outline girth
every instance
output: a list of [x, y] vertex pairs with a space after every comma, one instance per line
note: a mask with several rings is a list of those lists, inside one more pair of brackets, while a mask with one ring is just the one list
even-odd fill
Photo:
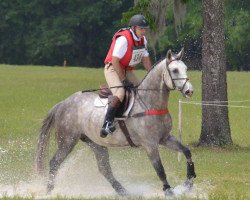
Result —
[[[138, 113], [128, 116], [131, 117], [135, 118], [139, 117], [142, 117], [148, 115], [165, 115], [169, 113], [169, 111], [166, 107], [166, 109], [158, 110], [147, 110], [143, 112]], [[131, 138], [128, 130], [124, 120], [118, 120], [118, 123], [128, 142], [131, 147], [137, 147], [139, 146], [135, 145]]]
[[[128, 114], [128, 116], [126, 117], [132, 118], [130, 117], [135, 118], [151, 115], [165, 115], [169, 113], [169, 111], [166, 107], [166, 109], [158, 109], [145, 110], [145, 111], [133, 114]], [[117, 119], [119, 125], [130, 146], [133, 147], [137, 147], [139, 146], [135, 145], [130, 136], [130, 134], [126, 125], [125, 120], [126, 119]], [[122, 104], [118, 110], [116, 117], [117, 118], [122, 117], [123, 112], [127, 109], [129, 103], [129, 99], [131, 95], [131, 93], [127, 91], [123, 102], [122, 103]], [[110, 89], [105, 85], [102, 85], [100, 88], [99, 97], [102, 98], [112, 98], [112, 93]]]
[[118, 120], [118, 123], [127, 140], [130, 146], [133, 147], [137, 147], [139, 146], [135, 145], [133, 141], [132, 141], [126, 125], [124, 120]]

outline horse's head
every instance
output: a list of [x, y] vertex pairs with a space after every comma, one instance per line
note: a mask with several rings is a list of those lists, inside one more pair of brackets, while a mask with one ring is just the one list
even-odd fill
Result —
[[184, 49], [182, 48], [180, 52], [177, 54], [172, 54], [171, 50], [168, 50], [166, 57], [166, 69], [163, 75], [164, 75], [163, 79], [168, 88], [172, 90], [176, 89], [180, 90], [185, 97], [191, 97], [193, 93], [193, 87], [189, 80], [187, 76], [187, 67], [181, 60], [184, 53]]

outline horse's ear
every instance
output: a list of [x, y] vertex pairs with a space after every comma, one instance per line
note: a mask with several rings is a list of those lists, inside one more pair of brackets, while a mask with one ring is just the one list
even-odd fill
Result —
[[172, 59], [172, 54], [171, 49], [169, 49], [166, 56], [167, 62], [168, 63], [170, 63]]
[[182, 60], [182, 58], [184, 54], [184, 48], [183, 46], [181, 50], [176, 56], [177, 61], [178, 60]]

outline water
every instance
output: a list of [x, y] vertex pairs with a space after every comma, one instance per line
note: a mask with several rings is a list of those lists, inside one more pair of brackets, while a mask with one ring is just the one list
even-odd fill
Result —
[[[38, 177], [34, 175], [29, 181], [20, 181], [13, 185], [0, 184], [0, 198], [7, 196], [9, 197], [18, 196], [25, 198], [46, 199], [56, 197], [73, 198], [99, 198], [103, 197], [110, 198], [114, 198], [118, 196], [110, 185], [98, 171], [94, 157], [95, 156], [88, 151], [84, 150], [78, 150], [72, 154], [59, 171], [56, 179], [55, 188], [50, 195], [46, 195], [46, 185], [47, 179]], [[141, 180], [137, 173], [137, 175], [133, 176], [133, 171], [130, 167], [130, 163], [126, 163], [129, 173], [119, 171], [116, 166], [112, 166], [114, 173], [117, 178], [124, 186], [128, 190], [132, 197], [143, 197], [147, 199], [150, 199], [158, 197], [164, 198], [164, 194], [160, 187], [162, 187], [160, 181], [156, 178], [153, 180], [145, 180], [144, 176]], [[194, 184], [192, 191], [189, 191], [181, 184], [184, 180], [180, 181], [176, 180], [179, 184], [173, 189], [174, 193], [177, 198], [183, 196], [190, 198], [197, 198], [208, 199], [207, 191], [208, 189], [207, 183], [198, 185]], [[115, 162], [110, 164], [115, 165]]]

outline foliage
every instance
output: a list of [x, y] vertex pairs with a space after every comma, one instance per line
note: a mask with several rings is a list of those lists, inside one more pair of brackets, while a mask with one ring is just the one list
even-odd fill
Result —
[[250, 26], [249, 27], [250, 16], [249, 11], [250, 7], [248, 1], [244, 0], [240, 1], [226, 0], [227, 5], [225, 10], [226, 16], [225, 22], [226, 30], [226, 48], [228, 60], [231, 69], [244, 70], [250, 70], [249, 58], [250, 46], [250, 34], [249, 36]]
[[[4, 0], [0, 2], [1, 22], [1, 32], [5, 33], [1, 37], [1, 45], [0, 50], [1, 54], [0, 61], [3, 63], [10, 63], [23, 64], [23, 63], [51, 65], [61, 65], [64, 59], [68, 60], [68, 63], [72, 65], [81, 65], [98, 66], [102, 65], [107, 50], [113, 33], [118, 28], [121, 11], [131, 6], [131, 1], [112, 0], [112, 1], [105, 0], [99, 1], [87, 0], [83, 1], [79, 0], [72, 1], [62, 0], [40, 0], [30, 1], [20, 0], [22, 1], [14, 0], [12, 1]], [[103, 8], [108, 4], [109, 8], [106, 12]]]
[[150, 13], [149, 8], [151, 1], [152, 0], [140, 0], [132, 7], [126, 12], [123, 12], [123, 17], [121, 21], [122, 24], [128, 24], [130, 18], [134, 15], [140, 13], [138, 14], [143, 14], [149, 23], [150, 29], [156, 30], [156, 24], [153, 22], [155, 21], [153, 15]]
[[[189, 60], [194, 59], [201, 59], [201, 31], [202, 27], [201, 8], [201, 3], [196, 0], [189, 0], [182, 2], [187, 3], [188, 9], [186, 18], [184, 26], [177, 35], [174, 25], [174, 17], [173, 8], [174, 0], [169, 0], [167, 8], [166, 17], [167, 22], [165, 32], [160, 38], [156, 46], [157, 52], [156, 59], [158, 59], [165, 56], [166, 52], [170, 48], [174, 50], [184, 46], [186, 51], [185, 50], [185, 55]], [[140, 0], [134, 7], [130, 8], [128, 12], [123, 13], [123, 17], [122, 22], [127, 22], [130, 17], [136, 13], [140, 13], [144, 14], [149, 22], [151, 29], [155, 30], [156, 28], [155, 20], [152, 14], [150, 14], [149, 5], [150, 7], [151, 0]]]
[[[169, 5], [167, 9], [167, 27], [163, 36], [162, 36], [158, 45], [158, 54], [159, 52], [158, 58], [164, 56], [165, 56], [166, 50], [170, 48], [174, 50], [179, 49], [184, 46], [185, 50], [185, 59], [191, 62], [190, 66], [192, 66], [194, 60], [201, 59], [201, 32], [202, 26], [201, 9], [201, 5], [200, 1], [188, 1], [187, 8], [187, 12], [185, 20], [184, 25], [177, 35], [174, 25], [173, 2], [175, 0], [170, 0]], [[198, 69], [199, 69], [199, 66], [192, 67]]]
[[[102, 66], [113, 35], [115, 31], [123, 26], [127, 26], [128, 20], [133, 14], [140, 13], [144, 14], [150, 22], [151, 29], [155, 30], [156, 26], [154, 17], [148, 10], [151, 0], [139, 0], [134, 8], [134, 0], [83, 0], [68, 1], [66, 0], [36, 0], [32, 1], [24, 0], [0, 0], [0, 63], [25, 64], [62, 65], [64, 59], [67, 59], [69, 65], [80, 66]], [[190, 61], [201, 60], [202, 8], [200, 0], [183, 0], [187, 5], [187, 13], [184, 26], [177, 35], [174, 29], [173, 6], [174, 0], [168, 0], [168, 4], [166, 16], [166, 26], [165, 33], [160, 37], [156, 46], [157, 58], [164, 56], [168, 48], [179, 49], [180, 46], [184, 46], [186, 50], [186, 58]], [[250, 70], [249, 61], [250, 40], [249, 31], [249, 4], [247, 0], [236, 1], [232, 0], [225, 0], [225, 31], [227, 62], [228, 69], [233, 70]], [[196, 70], [200, 66], [196, 64]], [[109, 5], [107, 10], [103, 9]]]
[[[239, 1], [227, 0], [225, 2], [225, 31], [226, 45], [227, 65], [227, 69], [232, 70], [249, 70], [250, 68], [249, 62], [246, 60], [249, 60], [250, 35], [248, 34], [250, 27], [249, 23], [248, 23], [250, 19], [249, 14], [249, 5], [246, 0]], [[174, 22], [172, 4], [173, 0], [171, 0], [168, 9], [166, 18], [168, 22], [167, 24], [167, 28], [164, 35], [161, 37], [158, 48], [158, 53], [162, 56], [166, 52], [166, 47], [175, 49], [181, 47], [179, 46], [184, 46], [186, 50], [186, 59], [190, 61], [191, 67], [193, 63], [196, 69], [199, 69], [200, 62], [194, 62], [201, 59], [201, 38], [203, 21], [202, 16], [202, 10], [201, 1], [197, 0], [192, 0], [188, 2], [187, 7], [187, 13], [184, 26], [177, 36], [175, 32], [173, 25]]]

